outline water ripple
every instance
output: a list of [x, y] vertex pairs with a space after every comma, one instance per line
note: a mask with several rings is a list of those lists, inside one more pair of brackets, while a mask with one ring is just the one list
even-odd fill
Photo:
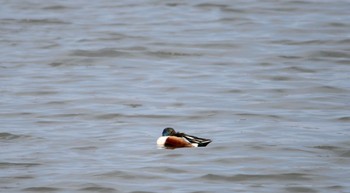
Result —
[[307, 174], [299, 173], [286, 173], [284, 174], [239, 174], [231, 176], [218, 175], [214, 174], [208, 174], [201, 177], [201, 179], [213, 181], [250, 181], [248, 182], [255, 181], [264, 181], [268, 180], [287, 181], [306, 181], [311, 179]]
[[60, 188], [50, 187], [31, 187], [23, 189], [23, 191], [38, 192], [53, 192], [62, 190]]
[[37, 163], [33, 163], [17, 162], [0, 162], [0, 168], [8, 168], [13, 167], [26, 168], [33, 167], [41, 165], [42, 164]]
[[102, 49], [93, 51], [89, 50], [78, 50], [72, 51], [70, 55], [72, 56], [76, 56], [93, 57], [113, 57], [126, 56], [130, 55], [130, 53], [123, 51], [119, 51], [112, 48], [104, 48]]
[[19, 135], [5, 132], [1, 132], [3, 133], [0, 133], [0, 141], [3, 140], [9, 140], [20, 139], [29, 138], [32, 136], [26, 135]]
[[112, 192], [117, 192], [117, 189], [108, 187], [96, 186], [89, 186], [87, 187], [79, 189], [82, 191], [91, 192], [100, 192], [102, 193], [107, 192], [105, 193]]

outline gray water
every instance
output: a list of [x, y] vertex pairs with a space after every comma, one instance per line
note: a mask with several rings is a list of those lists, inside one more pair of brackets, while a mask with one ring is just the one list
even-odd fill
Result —
[[[0, 192], [238, 192], [350, 192], [350, 140], [349, 136], [350, 110], [350, 2], [343, 0], [298, 1], [292, 0], [242, 1], [111, 1], [81, 1], [6, 0], [0, 5]], [[205, 148], [190, 148], [170, 150], [157, 148], [156, 141], [164, 128], [170, 126], [182, 132], [214, 140]]]

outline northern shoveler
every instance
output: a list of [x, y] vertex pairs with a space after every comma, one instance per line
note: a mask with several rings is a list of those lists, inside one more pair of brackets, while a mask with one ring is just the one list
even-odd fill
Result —
[[158, 138], [157, 143], [158, 146], [168, 148], [173, 148], [192, 147], [204, 147], [208, 145], [208, 144], [212, 142], [212, 140], [203, 138], [201, 138], [183, 133], [177, 132], [172, 128], [168, 127], [163, 130], [162, 136]]

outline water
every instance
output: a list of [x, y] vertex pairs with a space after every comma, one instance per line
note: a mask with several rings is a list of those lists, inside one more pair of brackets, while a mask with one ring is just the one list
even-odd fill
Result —
[[[350, 162], [349, 124], [350, 120], [350, 35], [350, 2], [341, 0], [327, 1], [203, 1], [43, 1], [37, 0], [15, 1], [2, 1], [0, 16], [0, 125], [0, 192], [266, 192], [349, 192]], [[157, 148], [156, 141], [164, 128], [170, 126], [176, 130], [214, 140], [205, 148], [166, 150]]]

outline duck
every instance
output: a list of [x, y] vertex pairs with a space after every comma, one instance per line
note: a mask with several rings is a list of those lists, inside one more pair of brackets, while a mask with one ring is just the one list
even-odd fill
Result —
[[157, 146], [171, 149], [177, 148], [192, 147], [205, 147], [210, 143], [213, 141], [210, 139], [202, 138], [180, 132], [176, 132], [173, 128], [169, 127], [168, 127], [163, 130], [162, 135], [162, 136], [158, 138], [157, 142]]

